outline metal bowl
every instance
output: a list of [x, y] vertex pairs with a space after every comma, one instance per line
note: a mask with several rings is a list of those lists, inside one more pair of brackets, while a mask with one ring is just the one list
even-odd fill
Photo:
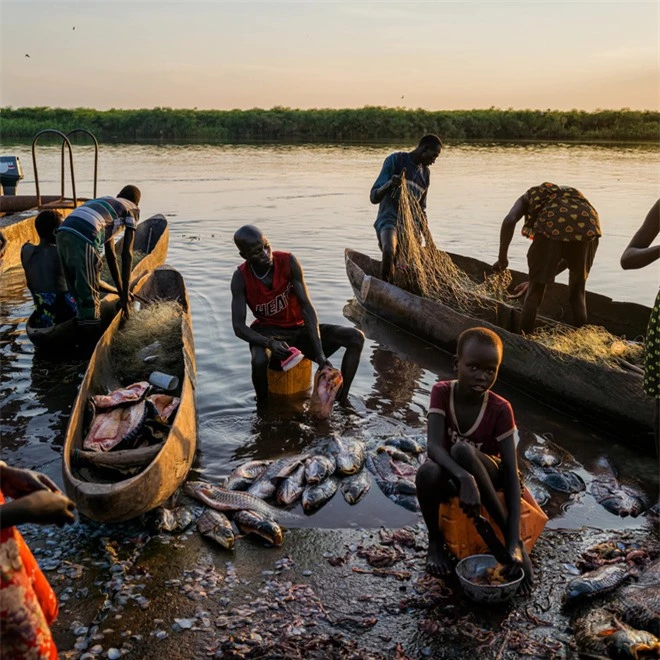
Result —
[[494, 568], [498, 563], [494, 556], [489, 554], [479, 554], [464, 558], [457, 564], [455, 569], [461, 585], [466, 595], [476, 602], [488, 604], [495, 604], [508, 601], [515, 595], [524, 577], [524, 572], [520, 568], [520, 576], [514, 580], [506, 583], [489, 585], [482, 585], [474, 583], [470, 580], [480, 576], [489, 568]]

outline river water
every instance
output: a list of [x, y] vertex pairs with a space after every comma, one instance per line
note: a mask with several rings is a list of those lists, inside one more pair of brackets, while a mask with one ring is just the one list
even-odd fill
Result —
[[[162, 212], [171, 223], [168, 262], [184, 274], [192, 306], [198, 373], [197, 403], [199, 431], [195, 476], [212, 482], [245, 460], [301, 450], [333, 432], [353, 432], [366, 437], [402, 431], [423, 433], [431, 386], [439, 378], [451, 378], [451, 357], [368, 317], [361, 321], [368, 338], [351, 394], [361, 416], [347, 416], [337, 410], [327, 424], [314, 425], [300, 409], [274, 410], [265, 418], [256, 417], [247, 346], [232, 334], [229, 281], [240, 260], [232, 241], [233, 231], [243, 223], [257, 224], [268, 236], [275, 249], [291, 251], [299, 258], [321, 323], [349, 323], [343, 309], [353, 295], [344, 271], [343, 250], [349, 246], [376, 256], [378, 252], [373, 227], [376, 208], [369, 203], [369, 190], [389, 152], [412, 147], [405, 144], [364, 146], [238, 145], [158, 145], [102, 146], [99, 162], [99, 194], [116, 194], [125, 183], [135, 183], [142, 189], [142, 218]], [[616, 298], [651, 305], [658, 282], [657, 267], [625, 273], [619, 267], [619, 256], [657, 196], [660, 182], [660, 149], [649, 146], [521, 145], [450, 145], [433, 166], [427, 213], [438, 246], [489, 261], [496, 261], [500, 221], [518, 196], [529, 187], [547, 180], [579, 188], [600, 212], [604, 235], [588, 285], [590, 289]], [[20, 466], [40, 468], [61, 482], [61, 450], [67, 419], [85, 364], [47, 361], [35, 355], [24, 329], [31, 305], [20, 268], [5, 270], [0, 281], [0, 347], [3, 366], [0, 381], [2, 457]], [[589, 481], [589, 468], [601, 454], [610, 454], [624, 479], [637, 478], [651, 497], [657, 497], [658, 462], [627, 449], [626, 429], [614, 429], [611, 436], [600, 435], [499, 381], [493, 389], [511, 400], [522, 436], [549, 434], [584, 465], [583, 476]], [[375, 486], [359, 505], [349, 508], [339, 495], [307, 522], [322, 527], [401, 525], [416, 520], [416, 516], [388, 501]], [[643, 519], [623, 521], [602, 509], [587, 492], [570, 498], [554, 498], [548, 509], [555, 527], [578, 527], [585, 524], [612, 528], [644, 525]], [[59, 192], [59, 147], [39, 147], [39, 172], [42, 194]], [[92, 151], [84, 145], [75, 149], [76, 182], [79, 196], [91, 196]], [[34, 180], [29, 146], [5, 143], [2, 153], [19, 155], [26, 174], [18, 193], [31, 194]], [[516, 234], [510, 253], [511, 268], [525, 270], [526, 240]]]

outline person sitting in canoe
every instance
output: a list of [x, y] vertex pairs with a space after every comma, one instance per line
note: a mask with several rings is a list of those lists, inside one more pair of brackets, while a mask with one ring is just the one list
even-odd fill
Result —
[[[123, 314], [128, 315], [129, 287], [135, 231], [139, 220], [139, 204], [141, 193], [135, 185], [127, 185], [121, 190], [116, 198], [108, 196], [89, 201], [76, 209], [63, 221], [56, 234], [57, 247], [67, 284], [77, 303], [77, 323], [81, 343], [89, 347], [95, 344], [101, 330], [100, 292], [109, 288], [101, 280], [102, 259], [101, 251], [104, 246], [107, 263], [118, 293]], [[114, 236], [124, 229], [121, 274], [118, 267], [114, 244]]]
[[[337, 399], [342, 405], [348, 406], [348, 394], [358, 367], [365, 335], [355, 328], [328, 324], [319, 325], [315, 309], [309, 297], [301, 265], [292, 253], [273, 251], [267, 239], [258, 228], [252, 225], [246, 225], [235, 231], [234, 241], [244, 262], [235, 271], [231, 281], [232, 303], [232, 324], [236, 336], [249, 343], [252, 357], [252, 379], [259, 407], [267, 402], [268, 389], [267, 370], [271, 356], [284, 361], [290, 354], [290, 348], [295, 347], [321, 367], [329, 364], [328, 358], [341, 348], [345, 348], [341, 369], [343, 384]], [[247, 306], [256, 319], [250, 327], [246, 323]]]
[[56, 232], [62, 221], [62, 215], [56, 210], [43, 210], [35, 218], [35, 227], [40, 240], [38, 246], [27, 242], [21, 248], [21, 262], [25, 273], [27, 285], [32, 295], [35, 307], [29, 323], [34, 327], [41, 328], [50, 327], [68, 320], [76, 315], [76, 304], [67, 287], [67, 283], [63, 273], [56, 245]]
[[[433, 575], [445, 575], [449, 568], [449, 560], [443, 549], [444, 540], [438, 523], [440, 503], [458, 495], [461, 508], [470, 518], [478, 515], [482, 504], [503, 533], [506, 553], [511, 564], [522, 566], [525, 572], [522, 588], [528, 592], [533, 580], [532, 564], [520, 538], [521, 478], [518, 470], [514, 434], [516, 429], [512, 407], [507, 400], [490, 391], [496, 380], [503, 354], [503, 345], [499, 336], [491, 330], [479, 327], [466, 330], [459, 336], [455, 364], [457, 380], [437, 382], [432, 388], [428, 418], [428, 459], [418, 470], [416, 479], [417, 495], [428, 531], [429, 541], [426, 570]], [[497, 494], [497, 490], [503, 490], [507, 514]], [[489, 539], [484, 538], [485, 543], [490, 546]]]
[[[660, 456], [660, 290], [659, 290], [650, 316], [645, 341], [645, 362], [643, 388], [646, 394], [654, 398], [655, 405], [654, 412], [654, 428], [656, 451]], [[642, 268], [660, 259], [660, 245], [651, 245], [660, 232], [660, 198], [655, 203], [648, 212], [644, 221], [633, 237], [623, 253], [620, 262], [623, 269], [635, 269]]]
[[537, 312], [548, 284], [554, 282], [555, 276], [569, 268], [569, 294], [573, 316], [573, 325], [579, 327], [587, 323], [586, 295], [586, 283], [596, 252], [601, 231], [598, 212], [577, 189], [546, 182], [526, 191], [515, 203], [503, 221], [500, 234], [499, 256], [493, 267], [497, 272], [508, 268], [508, 249], [512, 239], [516, 223], [524, 217], [522, 234], [533, 241], [527, 254], [529, 281], [518, 288], [517, 295], [525, 295], [521, 316], [520, 331], [527, 334], [533, 331]]
[[[370, 190], [370, 200], [372, 204], [379, 204], [378, 214], [374, 225], [382, 255], [381, 280], [391, 282], [394, 274], [397, 243], [397, 235], [399, 192], [402, 178], [405, 177], [411, 193], [417, 200], [425, 212], [427, 193], [430, 182], [429, 166], [433, 164], [441, 152], [442, 146], [441, 140], [437, 135], [429, 134], [421, 138], [417, 147], [412, 152], [394, 152], [385, 159], [380, 173]], [[429, 230], [425, 227], [420, 229], [423, 234]]]

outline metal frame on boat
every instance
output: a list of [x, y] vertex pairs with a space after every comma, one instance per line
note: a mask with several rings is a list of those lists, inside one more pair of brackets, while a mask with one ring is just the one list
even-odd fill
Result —
[[[525, 392], [551, 405], [619, 436], [622, 442], [633, 443], [653, 452], [653, 402], [643, 393], [641, 374], [630, 370], [607, 367], [564, 354], [510, 331], [516, 324], [519, 311], [504, 302], [492, 301], [493, 305], [480, 309], [478, 317], [459, 312], [444, 304], [415, 295], [380, 279], [380, 262], [354, 250], [345, 249], [346, 271], [357, 301], [366, 311], [430, 343], [447, 350], [454, 351], [458, 337], [463, 330], [477, 326], [487, 327], [497, 332], [504, 342], [504, 357], [500, 372], [503, 379], [524, 388]], [[598, 294], [588, 293], [587, 306], [592, 323], [602, 325], [612, 333], [634, 339], [644, 334], [650, 313], [649, 308], [631, 303], [619, 303]], [[561, 322], [569, 316], [568, 286], [555, 283], [540, 310], [550, 322]], [[478, 281], [493, 270], [490, 266], [477, 260], [450, 254], [455, 263]], [[523, 273], [513, 271], [514, 285], [527, 279]]]
[[149, 301], [175, 300], [183, 306], [181, 329], [183, 345], [184, 373], [178, 374], [181, 386], [180, 403], [167, 438], [157, 455], [139, 474], [118, 481], [92, 480], [93, 472], [88, 472], [85, 479], [75, 464], [75, 451], [83, 449], [85, 414], [89, 397], [96, 394], [105, 393], [119, 386], [118, 374], [113, 373], [110, 358], [110, 346], [121, 325], [121, 315], [117, 315], [98, 343], [90, 361], [72, 411], [67, 430], [63, 452], [63, 479], [66, 492], [76, 503], [80, 513], [94, 520], [104, 522], [121, 522], [138, 516], [160, 505], [172, 495], [187, 476], [195, 454], [197, 429], [196, 422], [195, 389], [196, 369], [190, 306], [183, 278], [178, 271], [168, 266], [161, 266], [141, 281], [136, 289], [144, 305]]

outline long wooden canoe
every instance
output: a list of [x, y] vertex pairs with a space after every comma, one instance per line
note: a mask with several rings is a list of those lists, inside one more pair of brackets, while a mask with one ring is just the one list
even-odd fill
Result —
[[[504, 342], [504, 357], [500, 373], [503, 380], [525, 388], [526, 392], [550, 405], [619, 436], [622, 442], [632, 442], [653, 452], [653, 401], [643, 393], [641, 375], [632, 371], [604, 366], [566, 355], [510, 331], [516, 324], [517, 310], [508, 304], [499, 302], [479, 311], [478, 318], [459, 312], [448, 306], [413, 294], [380, 279], [380, 262], [351, 249], [345, 249], [346, 271], [357, 301], [366, 311], [430, 343], [454, 352], [459, 334], [469, 327], [482, 326], [495, 330]], [[644, 335], [651, 310], [641, 305], [615, 302], [605, 296], [589, 293], [587, 299], [590, 322], [604, 326], [611, 332], [632, 339]], [[541, 311], [554, 322], [564, 320], [570, 307], [566, 285], [555, 284]], [[488, 265], [477, 260], [451, 255], [456, 264], [478, 280], [491, 271]], [[527, 279], [523, 273], [513, 272], [514, 284]]]
[[[134, 282], [165, 263], [169, 241], [169, 229], [167, 220], [163, 215], [157, 214], [138, 224], [136, 232], [133, 250], [143, 252], [146, 256], [137, 263], [131, 272], [131, 282]], [[27, 322], [26, 328], [28, 337], [31, 341], [40, 351], [56, 353], [65, 350], [73, 345], [75, 334], [75, 320], [72, 319], [48, 328], [37, 328], [32, 325], [33, 318], [31, 314]], [[117, 310], [118, 298], [114, 295], [106, 295], [101, 302], [101, 317], [103, 326], [107, 327], [114, 317]], [[117, 250], [122, 249], [119, 244]]]
[[107, 392], [119, 386], [119, 374], [113, 373], [110, 358], [110, 344], [120, 328], [121, 315], [117, 315], [99, 341], [92, 356], [74, 405], [67, 429], [63, 452], [63, 478], [66, 492], [76, 503], [80, 513], [94, 520], [102, 522], [120, 522], [134, 518], [160, 505], [171, 496], [185, 479], [192, 464], [196, 447], [196, 421], [195, 388], [196, 370], [190, 307], [183, 278], [177, 270], [163, 265], [141, 281], [136, 290], [142, 299], [149, 301], [173, 300], [180, 303], [184, 310], [181, 322], [184, 364], [184, 373], [177, 374], [180, 384], [176, 394], [181, 400], [169, 433], [161, 449], [141, 472], [131, 477], [110, 482], [105, 475], [102, 479], [93, 468], [78, 468], [76, 461], [76, 450], [83, 450], [87, 405], [90, 396]]

